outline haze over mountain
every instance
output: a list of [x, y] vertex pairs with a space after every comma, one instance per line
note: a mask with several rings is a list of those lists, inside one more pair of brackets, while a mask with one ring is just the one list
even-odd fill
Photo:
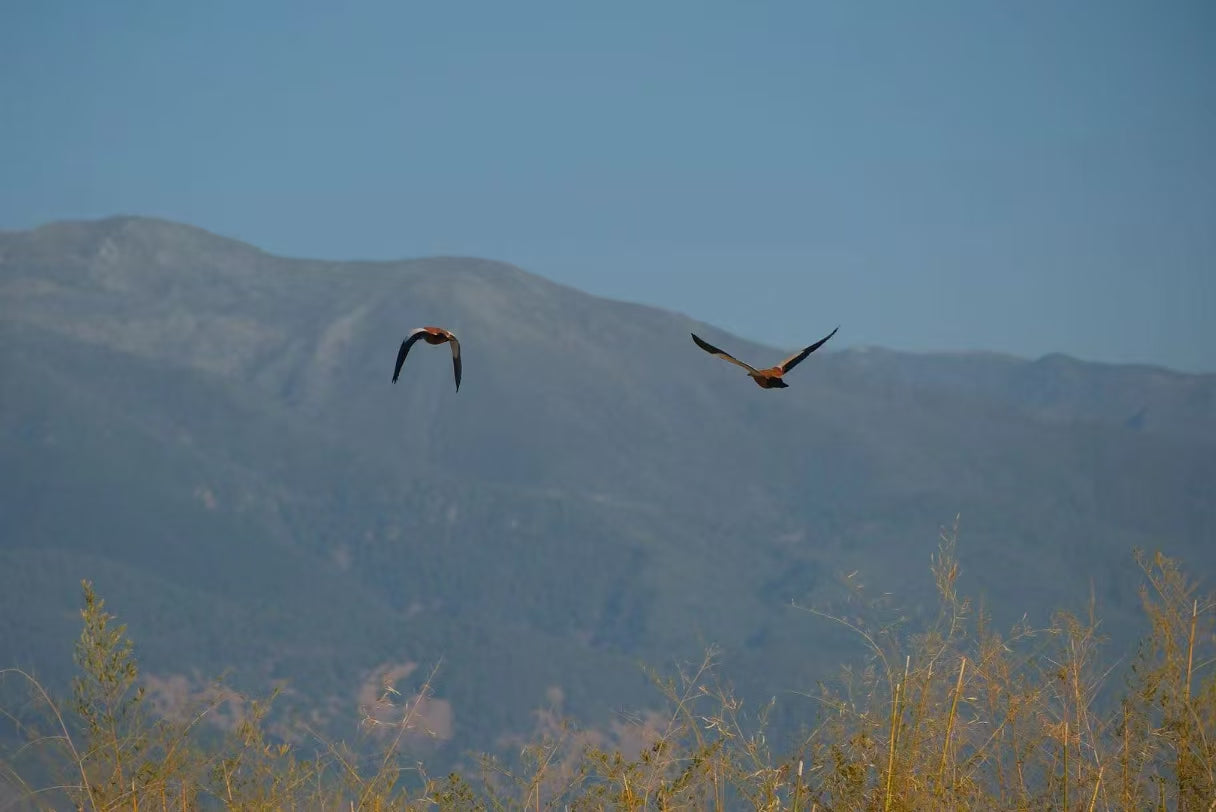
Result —
[[[660, 666], [719, 642], [727, 676], [760, 701], [779, 694], [792, 714], [811, 711], [789, 695], [857, 651], [851, 639], [790, 605], [836, 598], [835, 575], [859, 569], [875, 591], [892, 591], [913, 615], [930, 605], [928, 565], [940, 528], [960, 513], [964, 591], [982, 596], [998, 620], [1083, 603], [1092, 587], [1111, 635], [1126, 641], [1135, 598], [1131, 548], [1163, 549], [1203, 576], [1216, 568], [1216, 378], [1151, 367], [1089, 364], [1056, 354], [1034, 361], [985, 354], [919, 355], [850, 346], [847, 327], [789, 376], [790, 389], [770, 393], [691, 344], [690, 330], [750, 361], [776, 363], [789, 349], [757, 346], [678, 313], [596, 298], [495, 261], [463, 258], [348, 263], [287, 259], [184, 225], [125, 216], [0, 234], [0, 584], [0, 664], [32, 665], [60, 679], [67, 668], [81, 578], [91, 579], [134, 636], [147, 673], [162, 681], [181, 674], [198, 684], [230, 666], [238, 683], [259, 688], [286, 678], [328, 724], [355, 726], [368, 681], [444, 661], [436, 693], [451, 715], [441, 738], [480, 748], [523, 726], [556, 685], [567, 708], [592, 722], [651, 699], [637, 660]], [[389, 383], [397, 345], [409, 328], [441, 324], [461, 338], [465, 379], [454, 392], [448, 348], [415, 347], [397, 385]], [[836, 325], [807, 325], [808, 344]]]

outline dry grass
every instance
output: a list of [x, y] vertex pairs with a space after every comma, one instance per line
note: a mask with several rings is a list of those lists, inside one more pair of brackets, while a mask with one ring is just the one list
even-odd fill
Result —
[[[203, 721], [233, 692], [217, 691], [183, 718], [149, 718], [130, 641], [86, 582], [72, 701], [60, 702], [29, 674], [13, 668], [0, 673], [5, 697], [24, 697], [3, 707], [3, 717], [26, 742], [0, 762], [1, 778], [19, 792], [18, 808], [171, 810], [209, 807], [239, 809], [791, 809], [795, 810], [1052, 809], [1216, 809], [1216, 686], [1212, 598], [1201, 596], [1176, 562], [1163, 556], [1135, 556], [1144, 576], [1142, 606], [1151, 625], [1112, 712], [1097, 707], [1100, 690], [1110, 689], [1111, 669], [1103, 665], [1098, 619], [1058, 613], [1044, 629], [1021, 623], [999, 632], [957, 592], [956, 529], [945, 533], [930, 566], [940, 595], [940, 611], [932, 626], [912, 635], [880, 614], [858, 589], [858, 611], [836, 614], [808, 608], [814, 617], [849, 628], [868, 651], [864, 667], [844, 670], [840, 681], [805, 693], [810, 732], [787, 753], [774, 755], [765, 736], [768, 707], [751, 712], [716, 675], [715, 652], [670, 676], [653, 675], [667, 710], [622, 724], [613, 737], [581, 729], [551, 712], [541, 713], [535, 737], [509, 762], [485, 755], [471, 774], [429, 777], [421, 764], [403, 764], [402, 737], [425, 732], [425, 710], [436, 671], [406, 700], [389, 683], [363, 721], [381, 734], [367, 737], [380, 748], [374, 759], [359, 757], [351, 747], [314, 737], [306, 757], [302, 744], [271, 739], [265, 721], [270, 702], [246, 702], [242, 718], [219, 743], [199, 735]], [[56, 778], [42, 786], [30, 786], [41, 765]]]

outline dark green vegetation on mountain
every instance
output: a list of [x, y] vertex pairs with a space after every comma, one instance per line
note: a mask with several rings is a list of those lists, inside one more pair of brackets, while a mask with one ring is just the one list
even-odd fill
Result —
[[[688, 343], [689, 331], [751, 357], [780, 356], [675, 313], [591, 297], [497, 262], [452, 258], [383, 263], [288, 260], [182, 225], [122, 217], [0, 235], [0, 663], [32, 667], [56, 684], [66, 681], [82, 577], [118, 608], [140, 646], [142, 672], [165, 684], [198, 688], [227, 668], [235, 685], [257, 692], [286, 679], [285, 703], [308, 709], [316, 726], [349, 732], [384, 671], [417, 680], [442, 658], [434, 696], [451, 714], [438, 746], [490, 748], [507, 733], [531, 730], [530, 711], [561, 692], [563, 709], [592, 724], [606, 725], [614, 709], [646, 707], [654, 698], [636, 664], [699, 656], [707, 642], [722, 646], [722, 671], [745, 697], [780, 697], [777, 714], [797, 718], [809, 701], [795, 695], [861, 651], [848, 633], [789, 605], [822, 605], [840, 597], [837, 574], [859, 570], [871, 592], [894, 592], [912, 617], [937, 610], [925, 569], [941, 527], [961, 512], [964, 588], [1005, 624], [1029, 610], [1037, 623], [1055, 606], [1081, 610], [1093, 591], [1108, 634], [1126, 643], [1142, 632], [1131, 549], [1164, 550], [1202, 577], [1216, 569], [1216, 379], [1151, 368], [1093, 365], [1057, 355], [1032, 362], [981, 354], [914, 356], [849, 348], [848, 327], [800, 367], [797, 387], [762, 392]], [[465, 376], [456, 394], [448, 352], [410, 354], [408, 380], [388, 382], [404, 331], [418, 324], [443, 324], [460, 336]]]

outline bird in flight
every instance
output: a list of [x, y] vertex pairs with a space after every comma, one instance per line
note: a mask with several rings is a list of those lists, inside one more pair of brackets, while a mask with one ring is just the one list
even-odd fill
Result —
[[722, 350], [715, 347], [693, 334], [692, 339], [699, 347], [709, 353], [746, 369], [749, 376], [762, 388], [785, 388], [789, 386], [782, 379], [783, 375], [788, 372], [832, 337], [839, 328], [837, 327], [825, 337], [791, 356], [776, 366], [765, 369], [757, 369], [735, 358]]
[[456, 387], [458, 392], [460, 385], [462, 368], [459, 342], [453, 333], [443, 328], [432, 326], [413, 329], [402, 343], [397, 356], [392, 382], [397, 382], [402, 366], [412, 345], [420, 339], [432, 345], [437, 345], [448, 342], [451, 346]]

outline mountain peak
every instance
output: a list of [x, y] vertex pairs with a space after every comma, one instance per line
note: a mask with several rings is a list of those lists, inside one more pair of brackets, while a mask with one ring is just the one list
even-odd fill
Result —
[[191, 226], [154, 218], [131, 216], [118, 216], [97, 220], [57, 221], [26, 231], [0, 233], [0, 273], [36, 279], [38, 283], [130, 293], [159, 291], [188, 275], [185, 271], [202, 271], [210, 278], [244, 278], [271, 257], [254, 246]]
[[80, 253], [99, 252], [109, 247], [147, 251], [199, 252], [243, 252], [263, 254], [261, 250], [249, 244], [213, 233], [197, 227], [163, 219], [141, 216], [123, 215], [94, 220], [76, 220], [52, 222], [24, 233], [34, 242], [55, 244], [61, 248], [76, 248]]

